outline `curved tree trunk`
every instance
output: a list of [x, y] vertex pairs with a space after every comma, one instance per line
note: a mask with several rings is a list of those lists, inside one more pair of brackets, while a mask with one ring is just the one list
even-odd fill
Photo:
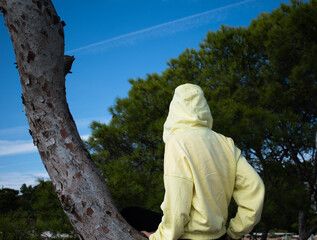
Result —
[[23, 94], [22, 98], [31, 134], [41, 156], [43, 162], [51, 178], [63, 207], [75, 230], [81, 239], [126, 239], [144, 239], [140, 234], [126, 223], [114, 205], [105, 182], [93, 163], [79, 135], [75, 124], [69, 111], [65, 91], [64, 66], [64, 34], [63, 27], [51, 1], [47, 0], [0, 0], [0, 8], [5, 20], [14, 48]]

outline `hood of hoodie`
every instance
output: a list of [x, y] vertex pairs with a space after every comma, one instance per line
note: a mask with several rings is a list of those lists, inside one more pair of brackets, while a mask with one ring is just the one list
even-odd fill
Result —
[[186, 131], [196, 127], [207, 127], [211, 129], [213, 121], [210, 109], [205, 98], [202, 90], [199, 86], [192, 84], [184, 84], [177, 87], [174, 94], [173, 98], [170, 104], [168, 116], [164, 124], [163, 136], [163, 140], [166, 144], [169, 137], [178, 131]]

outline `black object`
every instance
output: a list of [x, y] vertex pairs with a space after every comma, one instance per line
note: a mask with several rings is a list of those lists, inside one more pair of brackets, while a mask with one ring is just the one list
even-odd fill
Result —
[[121, 212], [121, 214], [132, 227], [139, 231], [143, 231], [144, 230], [148, 232], [153, 232], [157, 230], [159, 224], [160, 224], [163, 214], [159, 213], [153, 211], [138, 207], [131, 206], [131, 207], [124, 208]]

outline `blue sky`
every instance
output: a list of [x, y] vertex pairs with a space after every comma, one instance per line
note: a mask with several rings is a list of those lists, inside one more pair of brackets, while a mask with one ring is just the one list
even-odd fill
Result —
[[[281, 0], [155, 0], [97, 0], [91, 1], [59, 0], [52, 1], [61, 19], [66, 22], [65, 31], [65, 52], [69, 55], [74, 55], [76, 59], [72, 68], [72, 74], [67, 75], [66, 81], [67, 97], [71, 112], [76, 122], [80, 134], [85, 140], [90, 134], [89, 124], [94, 120], [105, 123], [112, 119], [107, 109], [115, 103], [116, 98], [126, 97], [130, 87], [128, 79], [145, 78], [148, 73], [156, 73], [161, 74], [167, 67], [166, 63], [172, 58], [176, 58], [187, 48], [197, 48], [202, 41], [208, 31], [217, 31], [222, 24], [233, 26], [248, 26], [251, 20], [255, 18], [262, 12], [269, 12], [280, 6]], [[0, 16], [0, 78], [1, 82], [0, 93], [0, 187], [19, 189], [23, 183], [35, 185], [38, 178], [49, 178], [28, 132], [28, 127], [21, 99], [21, 89], [18, 72], [14, 65], [15, 57], [9, 35], [4, 25], [4, 18]]]

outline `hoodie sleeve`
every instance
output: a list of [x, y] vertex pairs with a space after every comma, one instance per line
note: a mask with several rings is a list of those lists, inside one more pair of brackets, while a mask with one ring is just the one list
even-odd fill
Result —
[[186, 162], [186, 158], [182, 153], [178, 145], [170, 142], [165, 152], [164, 163], [164, 177], [165, 193], [164, 200], [161, 206], [163, 213], [163, 218], [156, 232], [150, 236], [150, 240], [164, 240], [168, 239], [172, 240], [177, 239], [183, 235], [185, 226], [189, 221], [189, 215], [193, 193], [193, 184], [190, 173], [189, 167]]
[[264, 185], [260, 177], [241, 154], [237, 162], [236, 177], [234, 190], [233, 197], [238, 206], [238, 210], [235, 218], [231, 219], [227, 233], [234, 239], [239, 239], [245, 234], [249, 233], [255, 225], [259, 222], [263, 206], [264, 196]]

